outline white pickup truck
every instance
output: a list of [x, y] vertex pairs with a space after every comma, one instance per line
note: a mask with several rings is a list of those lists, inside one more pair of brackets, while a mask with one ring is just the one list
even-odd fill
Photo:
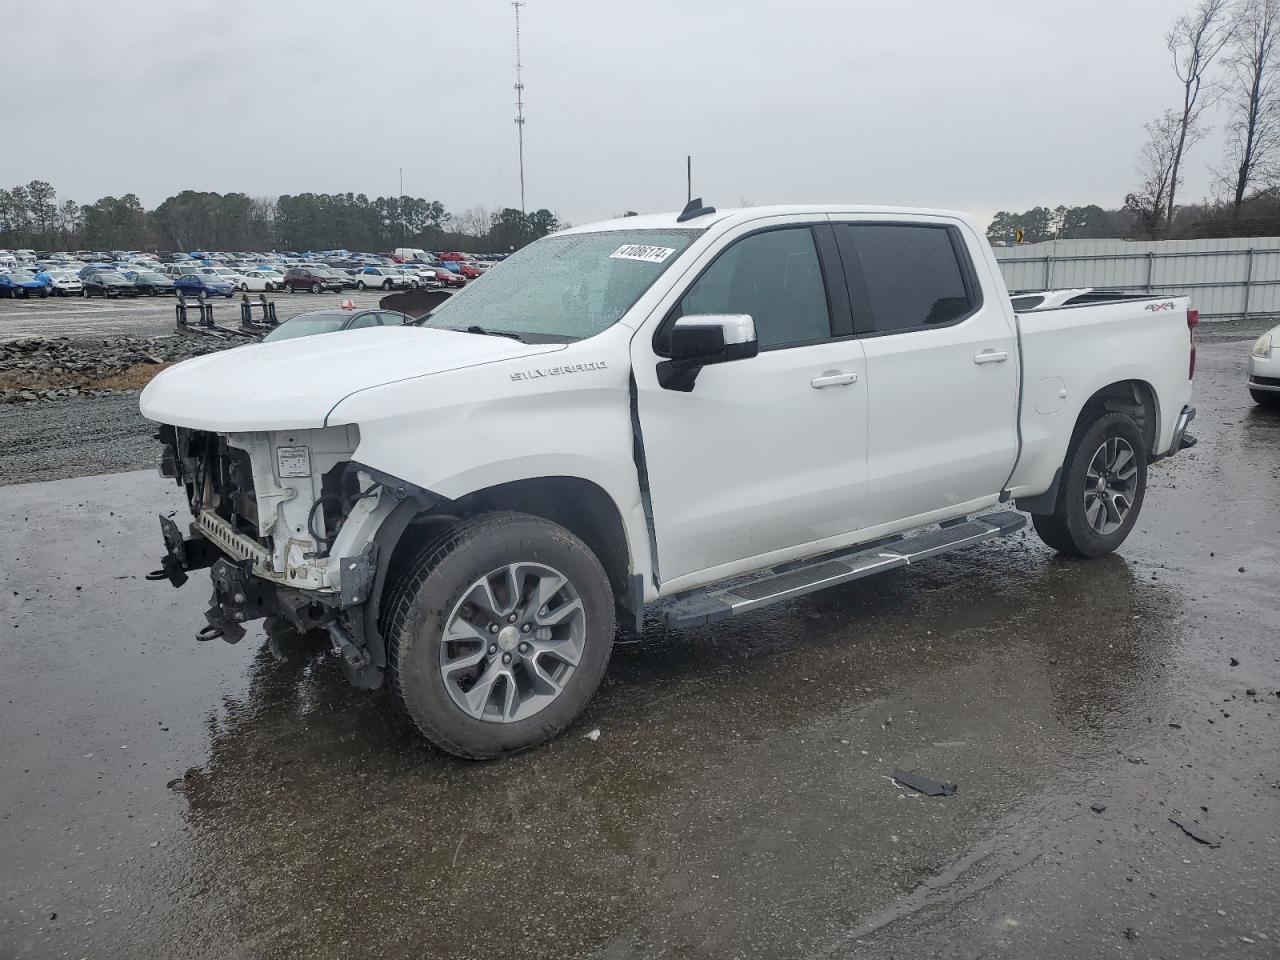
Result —
[[1123, 543], [1143, 504], [1148, 464], [1188, 446], [1197, 315], [1183, 298], [1123, 297], [1017, 314], [989, 246], [970, 218], [951, 212], [835, 205], [716, 210], [695, 201], [681, 213], [628, 218], [565, 230], [526, 247], [416, 324], [252, 345], [187, 361], [159, 374], [141, 395], [141, 413], [160, 424], [161, 472], [185, 486], [194, 520], [186, 531], [162, 516], [166, 555], [154, 577], [180, 585], [189, 570], [211, 566], [215, 591], [202, 636], [239, 640], [245, 622], [267, 616], [267, 630], [324, 631], [352, 683], [388, 689], [426, 737], [456, 755], [488, 758], [543, 742], [565, 727], [591, 698], [604, 672], [618, 627], [637, 632], [647, 604], [675, 627], [705, 624], [1016, 531], [1029, 511], [1041, 539], [1064, 555], [1098, 557]]

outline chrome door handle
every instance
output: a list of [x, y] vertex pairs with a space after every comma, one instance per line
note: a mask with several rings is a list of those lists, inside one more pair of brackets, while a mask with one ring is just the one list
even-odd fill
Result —
[[990, 350], [986, 350], [974, 356], [973, 361], [976, 364], [998, 363], [1008, 361], [1009, 355], [1007, 352]]
[[847, 373], [836, 371], [828, 371], [810, 380], [813, 389], [821, 389], [832, 386], [850, 385], [858, 381], [858, 373]]

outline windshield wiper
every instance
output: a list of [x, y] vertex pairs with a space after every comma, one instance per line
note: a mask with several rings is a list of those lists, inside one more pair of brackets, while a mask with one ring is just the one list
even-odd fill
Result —
[[481, 335], [505, 337], [515, 340], [522, 343], [526, 342], [521, 335], [511, 331], [507, 331], [484, 328], [478, 325], [471, 325], [465, 328], [445, 328], [460, 332], [464, 332]]

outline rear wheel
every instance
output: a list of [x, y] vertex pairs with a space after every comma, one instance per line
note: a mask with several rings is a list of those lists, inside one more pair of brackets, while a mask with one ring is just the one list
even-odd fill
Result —
[[310, 288], [310, 292], [313, 294], [319, 294], [323, 291], [321, 285], [317, 283], [313, 283]]
[[521, 750], [553, 738], [578, 715], [597, 689], [612, 650], [615, 609], [609, 581], [597, 558], [578, 537], [552, 522], [519, 513], [493, 513], [465, 520], [443, 530], [403, 572], [386, 594], [396, 609], [388, 611], [388, 678], [390, 691], [421, 732], [440, 748], [459, 756], [482, 760]]
[[1108, 413], [1098, 418], [1074, 440], [1064, 465], [1053, 513], [1033, 516], [1033, 523], [1038, 535], [1048, 545], [1063, 554], [1078, 557], [1097, 557], [1112, 552], [1124, 542], [1136, 522], [1144, 499], [1147, 474], [1147, 454], [1141, 430], [1133, 419], [1122, 413]]
[[1257, 404], [1268, 407], [1280, 407], [1280, 391], [1268, 391], [1253, 389], [1249, 391], [1252, 398]]
[[393, 288], [392, 280], [388, 279], [383, 282], [382, 287], [383, 291], [389, 291]]

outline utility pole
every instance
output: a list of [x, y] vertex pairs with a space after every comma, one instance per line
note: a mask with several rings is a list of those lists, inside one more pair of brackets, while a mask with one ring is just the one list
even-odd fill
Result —
[[399, 167], [399, 194], [397, 202], [397, 208], [401, 222], [402, 246], [407, 246], [407, 227], [404, 214], [404, 205], [403, 168]]
[[525, 122], [523, 111], [523, 92], [520, 23], [520, 8], [525, 5], [524, 0], [510, 0], [515, 12], [516, 36], [516, 81], [515, 85], [517, 113], [515, 120], [518, 132], [519, 171], [520, 179], [521, 209], [523, 215], [526, 211], [524, 163], [523, 154], [523, 129]]
[[687, 155], [687, 203], [692, 201], [691, 172], [691, 155]]

